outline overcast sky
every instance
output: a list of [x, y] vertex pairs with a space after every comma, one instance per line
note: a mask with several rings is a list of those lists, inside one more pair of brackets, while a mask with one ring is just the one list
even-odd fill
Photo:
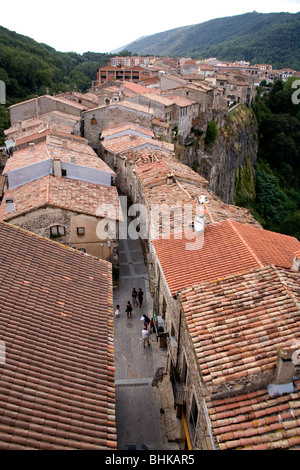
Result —
[[38, 42], [43, 42], [61, 52], [76, 52], [81, 54], [88, 51], [95, 52], [109, 52], [126, 45], [143, 36], [150, 35], [183, 26], [201, 23], [207, 20], [246, 13], [255, 10], [260, 13], [281, 12], [295, 13], [300, 11], [300, 0], [235, 0], [208, 0], [204, 2], [197, 0], [180, 1], [174, 0], [122, 0], [107, 1], [95, 0], [82, 1], [74, 0], [51, 0], [45, 1], [27, 0], [1, 1], [0, 12], [0, 25], [10, 30], [30, 37]]

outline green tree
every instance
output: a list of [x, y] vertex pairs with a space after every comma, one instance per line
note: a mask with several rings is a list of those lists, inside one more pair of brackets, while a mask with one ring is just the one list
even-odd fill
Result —
[[274, 175], [262, 170], [258, 170], [256, 174], [256, 200], [253, 206], [263, 220], [265, 229], [275, 230], [290, 213], [292, 208], [289, 199], [285, 193], [278, 188], [278, 180]]
[[208, 146], [213, 143], [214, 143], [218, 135], [218, 129], [217, 125], [215, 121], [212, 120], [208, 122], [207, 129], [205, 137], [205, 145]]

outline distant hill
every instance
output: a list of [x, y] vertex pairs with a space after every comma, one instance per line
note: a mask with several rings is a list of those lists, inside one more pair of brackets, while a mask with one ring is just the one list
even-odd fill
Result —
[[216, 57], [222, 60], [245, 60], [254, 63], [271, 63], [275, 69], [285, 67], [300, 70], [300, 13], [293, 14], [287, 13], [273, 13], [265, 14], [254, 12], [240, 15], [211, 20], [203, 23], [178, 28], [148, 36], [135, 41], [125, 47], [133, 54], [181, 57], [203, 58]]
[[61, 91], [75, 90], [84, 92], [92, 85], [92, 81], [96, 79], [96, 73], [98, 68], [107, 64], [113, 55], [101, 53], [87, 52], [81, 55], [73, 52], [62, 53], [47, 45], [39, 43], [28, 37], [9, 30], [0, 26], [0, 80], [4, 81], [6, 86], [6, 105], [0, 105], [0, 146], [4, 144], [4, 130], [10, 126], [9, 115], [6, 108], [15, 103], [31, 98], [36, 95], [55, 94]]
[[96, 77], [96, 72], [99, 67], [108, 63], [111, 55], [100, 53], [87, 52], [81, 55], [74, 52], [62, 53], [45, 44], [39, 43], [28, 37], [24, 36], [0, 26], [0, 79], [6, 83], [6, 87], [8, 104], [26, 99], [32, 95], [40, 95], [46, 93], [55, 93], [72, 89], [84, 91], [91, 86], [92, 82]]

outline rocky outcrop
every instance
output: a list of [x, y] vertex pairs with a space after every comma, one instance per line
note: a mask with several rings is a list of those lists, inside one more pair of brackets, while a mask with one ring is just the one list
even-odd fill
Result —
[[[207, 146], [205, 144], [205, 131], [201, 138], [195, 139], [191, 145], [181, 146], [180, 160], [190, 166], [197, 171], [209, 181], [208, 189], [210, 189], [227, 204], [234, 204], [235, 200], [235, 182], [237, 173], [240, 168], [245, 168], [250, 163], [253, 174], [257, 158], [258, 141], [257, 140], [257, 125], [255, 116], [251, 109], [245, 106], [238, 106], [228, 113], [224, 120], [224, 115], [221, 121], [221, 125], [218, 129], [218, 135], [214, 143]], [[220, 119], [217, 124], [220, 125]]]

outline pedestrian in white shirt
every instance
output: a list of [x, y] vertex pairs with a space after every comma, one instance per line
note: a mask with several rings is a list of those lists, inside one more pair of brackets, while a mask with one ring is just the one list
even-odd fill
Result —
[[145, 348], [146, 341], [148, 344], [149, 347], [150, 345], [149, 332], [147, 328], [148, 327], [144, 327], [144, 329], [142, 331], [143, 347]]

